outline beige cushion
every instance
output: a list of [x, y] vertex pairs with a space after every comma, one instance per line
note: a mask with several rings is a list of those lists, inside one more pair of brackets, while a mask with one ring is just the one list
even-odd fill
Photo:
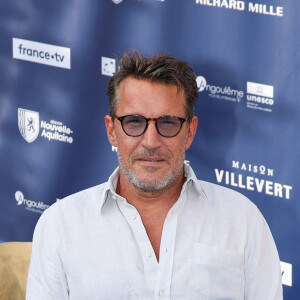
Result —
[[31, 242], [8, 242], [4, 243], [0, 243], [0, 299], [10, 300], [14, 300], [25, 299], [26, 287], [28, 272], [31, 250]]

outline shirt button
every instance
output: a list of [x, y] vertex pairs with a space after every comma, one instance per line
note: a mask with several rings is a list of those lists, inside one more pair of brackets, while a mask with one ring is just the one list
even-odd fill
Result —
[[112, 195], [112, 199], [116, 200], [118, 198], [114, 195]]
[[130, 218], [131, 220], [135, 220], [136, 218], [136, 214], [132, 214], [134, 213], [130, 214]]
[[146, 257], [150, 258], [151, 256], [151, 252], [150, 251], [146, 251]]
[[164, 295], [164, 290], [162, 288], [159, 292], [159, 297], [164, 297], [165, 293]]

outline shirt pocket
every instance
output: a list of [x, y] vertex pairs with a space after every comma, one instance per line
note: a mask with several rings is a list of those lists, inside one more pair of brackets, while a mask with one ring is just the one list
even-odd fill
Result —
[[197, 243], [194, 246], [190, 286], [195, 299], [204, 299], [215, 300], [219, 299], [228, 300], [237, 300], [244, 299], [244, 281], [243, 258], [239, 255], [231, 251], [225, 249]]

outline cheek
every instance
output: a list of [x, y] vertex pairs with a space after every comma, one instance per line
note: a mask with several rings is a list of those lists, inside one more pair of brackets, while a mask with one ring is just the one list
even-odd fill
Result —
[[125, 158], [130, 156], [131, 154], [135, 152], [138, 147], [138, 142], [136, 139], [132, 138], [126, 136], [126, 137], [121, 138], [117, 138], [117, 145], [119, 153]]
[[179, 138], [170, 145], [170, 150], [174, 156], [177, 155], [181, 154], [186, 150], [187, 142], [187, 136], [182, 136]]
[[162, 149], [162, 152], [167, 153], [173, 161], [173, 159], [178, 159], [178, 156], [181, 156], [182, 150], [182, 144], [178, 143], [168, 143], [167, 145], [166, 143]]

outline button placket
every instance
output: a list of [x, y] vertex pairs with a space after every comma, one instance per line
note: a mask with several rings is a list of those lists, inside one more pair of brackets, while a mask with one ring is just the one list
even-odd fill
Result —
[[128, 203], [125, 198], [119, 197], [117, 199], [119, 208], [131, 228], [140, 251], [141, 251], [141, 258], [143, 262], [143, 267], [150, 286], [155, 286], [155, 281], [158, 265], [156, 258], [152, 249], [152, 245], [151, 244], [140, 216], [138, 212], [135, 207]]
[[184, 193], [177, 202], [172, 208], [169, 212], [167, 216], [164, 224], [160, 248], [161, 246], [159, 268], [157, 273], [156, 286], [156, 294], [159, 300], [163, 297], [165, 299], [169, 299], [171, 291], [171, 286], [173, 267], [174, 254], [177, 229], [177, 220], [181, 210], [186, 200], [186, 194]]

